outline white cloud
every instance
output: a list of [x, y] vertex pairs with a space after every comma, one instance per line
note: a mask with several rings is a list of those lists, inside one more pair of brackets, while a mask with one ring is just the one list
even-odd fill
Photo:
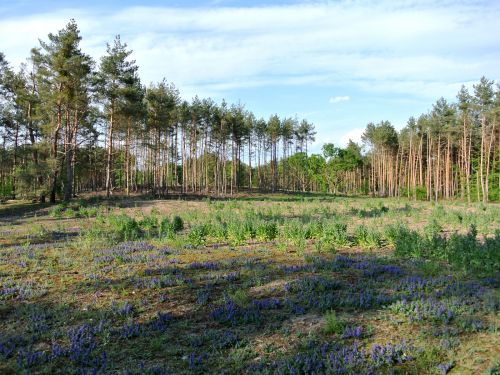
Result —
[[355, 128], [342, 135], [340, 139], [340, 145], [343, 147], [347, 146], [349, 142], [349, 140], [359, 143], [361, 142], [361, 138], [365, 130], [365, 128]]
[[339, 103], [345, 101], [349, 101], [350, 99], [350, 97], [348, 96], [334, 96], [336, 97], [332, 97], [329, 99], [329, 103], [334, 104]]
[[283, 6], [196, 8], [143, 7], [129, 7], [114, 11], [66, 9], [54, 12], [0, 20], [0, 35], [10, 35], [2, 40], [2, 49], [15, 66], [22, 62], [39, 38], [46, 39], [47, 32], [56, 32], [73, 16], [82, 28], [84, 49], [97, 59], [105, 50], [105, 43], [119, 33], [134, 51], [134, 56], [141, 68], [141, 74], [145, 83], [166, 77], [180, 86], [213, 93], [223, 92], [228, 89], [283, 84], [328, 85], [342, 83], [350, 83], [364, 90], [411, 93], [431, 97], [439, 90], [444, 90], [465, 80], [476, 79], [484, 74], [491, 77], [498, 73], [500, 34], [493, 30], [500, 15], [500, 7], [497, 2], [485, 3], [470, 1], [437, 3], [432, 2], [346, 1], [335, 2], [311, 2]]
[[[14, 12], [0, 12], [1, 50], [14, 67], [25, 60], [31, 48], [38, 45], [38, 37], [45, 41], [49, 32], [57, 32], [72, 18], [76, 19], [83, 35], [82, 48], [97, 61], [118, 33], [134, 52], [144, 84], [166, 78], [176, 84], [184, 98], [211, 96], [217, 100], [237, 92], [243, 102], [249, 101], [241, 90], [277, 86], [290, 88], [283, 99], [278, 92], [273, 106], [299, 112], [316, 111], [309, 119], [316, 124], [317, 133], [316, 150], [326, 141], [345, 146], [350, 138], [359, 142], [365, 123], [375, 119], [394, 119], [397, 110], [409, 112], [397, 116], [397, 124], [404, 124], [408, 117], [427, 110], [435, 99], [441, 96], [453, 98], [462, 83], [471, 83], [483, 75], [499, 80], [500, 34], [497, 24], [500, 17], [500, 2], [483, 0], [436, 1], [401, 0], [340, 0], [336, 1], [310, 1], [280, 6], [222, 7], [141, 7], [64, 9], [32, 14], [21, 13], [14, 18], [3, 16]], [[357, 99], [346, 105], [329, 106], [325, 99], [329, 93], [349, 94]], [[339, 95], [328, 99], [331, 104], [342, 103], [350, 97]], [[423, 104], [414, 112], [415, 105], [397, 103], [405, 98]], [[318, 97], [317, 103], [310, 104], [314, 89]], [[368, 107], [378, 99], [382, 105]], [[295, 92], [292, 86], [301, 86]]]

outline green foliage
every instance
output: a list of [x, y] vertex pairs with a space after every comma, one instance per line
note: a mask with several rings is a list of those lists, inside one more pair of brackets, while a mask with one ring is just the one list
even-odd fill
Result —
[[421, 201], [425, 201], [427, 198], [427, 190], [425, 186], [417, 186], [416, 189], [416, 199]]
[[181, 217], [176, 215], [172, 218], [172, 223], [173, 229], [176, 233], [183, 230], [184, 228], [184, 223]]
[[184, 223], [181, 217], [176, 215], [171, 220], [165, 216], [161, 221], [159, 227], [159, 236], [165, 238], [173, 239], [177, 233], [184, 229]]
[[384, 236], [389, 246], [395, 246], [400, 231], [407, 229], [405, 225], [400, 223], [392, 225], [389, 225], [384, 228]]
[[64, 210], [65, 211], [67, 207], [67, 205], [62, 203], [60, 204], [58, 204], [50, 208], [48, 212], [49, 216], [53, 217], [54, 218], [61, 218], [63, 214]]
[[227, 240], [228, 238], [228, 226], [226, 222], [217, 222], [210, 225], [210, 231], [209, 236], [215, 241], [222, 242]]
[[84, 217], [88, 218], [97, 216], [98, 212], [98, 211], [97, 207], [80, 207], [78, 211], [78, 216], [80, 217]]
[[326, 313], [324, 319], [325, 317], [325, 323], [323, 327], [323, 332], [326, 334], [340, 334], [344, 331], [345, 323], [338, 318], [335, 312], [333, 310]]
[[331, 254], [335, 254], [337, 251], [335, 245], [331, 239], [325, 236], [320, 238], [315, 241], [314, 246], [315, 250], [318, 252], [327, 252]]
[[238, 289], [233, 292], [228, 293], [229, 296], [237, 305], [242, 306], [246, 306], [250, 302], [250, 298], [247, 292], [243, 289]]
[[304, 225], [301, 221], [297, 220], [293, 220], [285, 223], [285, 224], [281, 231], [280, 236], [283, 240], [287, 242], [293, 246], [299, 255], [303, 254], [306, 244], [306, 240], [311, 239], [311, 233], [309, 225]]
[[316, 221], [311, 222], [308, 227], [308, 230], [310, 238], [315, 238], [317, 239], [322, 237], [323, 236], [324, 226], [323, 222], [321, 221], [316, 220]]
[[175, 234], [174, 226], [172, 222], [167, 218], [166, 217], [161, 220], [160, 224], [159, 235], [162, 237], [171, 239], [174, 238]]
[[437, 228], [433, 223], [426, 232], [422, 235], [415, 231], [410, 230], [406, 228], [400, 228], [395, 240], [395, 255], [400, 256], [440, 260], [445, 260], [454, 268], [466, 272], [471, 272], [488, 274], [492, 274], [500, 269], [500, 231], [496, 232], [494, 237], [487, 237], [483, 240], [477, 240], [477, 230], [473, 224], [466, 235], [455, 233], [448, 239], [440, 235], [436, 232]]
[[72, 208], [69, 208], [63, 211], [63, 216], [66, 218], [74, 218], [78, 216], [78, 211], [73, 210]]
[[398, 256], [409, 257], [413, 257], [417, 258], [425, 256], [426, 248], [426, 244], [424, 240], [420, 234], [416, 231], [411, 230], [405, 226], [401, 226], [395, 229], [394, 237], [395, 255]]
[[442, 227], [438, 222], [436, 219], [431, 219], [429, 223], [424, 227], [424, 233], [429, 240], [431, 240], [435, 237], [439, 236], [441, 231], [442, 231]]
[[233, 246], [237, 246], [242, 244], [246, 241], [250, 239], [255, 237], [255, 231], [252, 222], [249, 220], [242, 221], [232, 221], [227, 224], [227, 237], [230, 241]]
[[206, 242], [206, 238], [209, 232], [210, 232], [209, 227], [207, 224], [199, 224], [190, 228], [188, 235], [188, 239], [190, 244], [196, 247], [203, 246]]
[[456, 233], [452, 235], [446, 244], [446, 257], [448, 261], [453, 267], [466, 271], [476, 272], [490, 274], [496, 273], [500, 268], [500, 230], [497, 230], [494, 237], [487, 237], [482, 241], [477, 239], [477, 231], [474, 225], [471, 227], [466, 235], [460, 235]]
[[155, 237], [158, 235], [158, 219], [156, 216], [150, 215], [152, 216], [146, 216], [138, 223], [140, 228], [141, 228], [144, 233], [146, 237], [150, 238]]
[[9, 179], [8, 179], [4, 182], [0, 183], [0, 198], [8, 198], [12, 197], [13, 193], [13, 185], [11, 180]]
[[127, 241], [131, 241], [139, 239], [141, 236], [141, 229], [139, 223], [134, 219], [126, 215], [109, 215], [108, 220], [111, 228], [120, 240]]
[[256, 238], [260, 241], [271, 241], [275, 239], [277, 237], [278, 233], [278, 228], [276, 223], [274, 222], [262, 222], [257, 225], [256, 230]]
[[350, 244], [349, 237], [347, 231], [347, 224], [339, 222], [335, 222], [331, 224], [325, 225], [323, 233], [323, 240], [328, 241], [339, 247], [345, 247]]
[[379, 232], [373, 229], [370, 229], [363, 225], [361, 225], [356, 228], [354, 236], [355, 243], [360, 246], [364, 248], [370, 249], [377, 248], [381, 246], [381, 237]]

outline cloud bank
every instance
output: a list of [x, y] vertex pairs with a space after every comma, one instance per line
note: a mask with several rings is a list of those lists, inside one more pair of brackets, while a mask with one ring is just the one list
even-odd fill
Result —
[[[397, 96], [425, 103], [427, 109], [440, 96], [453, 98], [462, 83], [476, 81], [483, 75], [495, 79], [499, 77], [500, 45], [500, 2], [475, 0], [445, 1], [340, 0], [298, 2], [282, 5], [226, 6], [224, 1], [213, 7], [128, 6], [119, 8], [78, 7], [13, 15], [13, 11], [5, 11], [0, 19], [1, 50], [15, 67], [27, 58], [30, 48], [38, 45], [38, 37], [46, 41], [48, 33], [61, 29], [70, 18], [76, 18], [83, 35], [82, 48], [97, 60], [105, 53], [105, 45], [118, 33], [134, 52], [133, 56], [140, 67], [140, 75], [145, 84], [165, 78], [177, 85], [186, 99], [196, 95], [221, 98], [231, 94], [245, 101], [249, 90], [261, 90], [257, 96], [279, 86], [282, 90], [276, 94], [277, 107], [289, 99], [289, 112], [307, 110], [299, 107], [302, 102], [321, 115], [314, 120], [320, 131], [338, 132], [339, 137], [347, 131], [366, 124], [364, 117], [343, 118], [344, 129], [324, 120], [330, 110], [341, 116], [340, 107], [352, 108], [356, 104], [346, 96], [332, 97], [327, 104], [323, 98], [330, 92], [348, 92], [356, 96], [356, 103], [362, 104], [379, 97], [387, 101], [386, 107], [373, 105], [371, 119], [387, 118], [390, 109], [397, 111], [398, 105], [389, 98]], [[313, 99], [326, 107], [311, 103]], [[330, 106], [341, 101], [343, 106]], [[410, 111], [406, 116], [419, 114]]]
[[479, 75], [498, 73], [500, 32], [490, 32], [500, 17], [499, 6], [495, 3], [471, 1], [447, 2], [340, 1], [315, 3], [311, 2], [281, 6], [193, 8], [144, 7], [140, 6], [123, 8], [115, 11], [103, 11], [88, 9], [64, 9], [46, 14], [34, 14], [0, 20], [0, 35], [10, 35], [2, 41], [2, 49], [13, 63], [17, 64], [24, 59], [39, 37], [45, 39], [48, 32], [57, 32], [72, 16], [80, 24], [84, 38], [84, 48], [97, 58], [104, 53], [106, 43], [118, 32], [134, 51], [145, 82], [156, 81], [164, 76], [182, 86], [219, 91], [235, 88], [281, 84], [301, 84], [322, 85], [355, 82], [369, 90], [412, 92], [420, 85], [419, 93], [425, 95], [448, 89], [448, 84], [458, 81], [477, 79]]

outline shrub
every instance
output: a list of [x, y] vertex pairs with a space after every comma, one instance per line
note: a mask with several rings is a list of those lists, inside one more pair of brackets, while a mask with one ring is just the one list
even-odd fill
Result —
[[174, 232], [176, 232], [176, 233], [184, 229], [184, 223], [181, 217], [179, 216], [174, 216], [172, 219], [172, 224]]
[[387, 242], [390, 246], [395, 246], [399, 233], [404, 230], [407, 229], [405, 225], [400, 223], [399, 224], [391, 225], [385, 227], [384, 231], [384, 235]]
[[354, 239], [355, 237], [355, 243], [360, 246], [364, 248], [375, 248], [380, 247], [381, 243], [380, 233], [375, 230], [368, 228], [362, 225], [361, 225], [356, 228]]
[[175, 234], [184, 229], [184, 223], [181, 217], [175, 216], [170, 220], [166, 217], [161, 220], [159, 228], [159, 236], [166, 238], [173, 239], [175, 236]]
[[66, 208], [62, 213], [65, 218], [75, 218], [77, 216], [77, 212], [75, 211], [71, 208]]
[[411, 230], [404, 226], [398, 227], [395, 235], [394, 241], [395, 251], [395, 255], [405, 257], [416, 257], [416, 258], [424, 256], [425, 250], [425, 243], [423, 239], [418, 232]]
[[109, 216], [109, 221], [113, 230], [118, 236], [120, 240], [128, 241], [132, 241], [137, 239], [141, 237], [141, 232], [140, 227], [136, 220], [126, 215], [119, 215], [115, 216]]
[[477, 235], [476, 226], [472, 225], [466, 235], [453, 234], [446, 244], [446, 257], [449, 263], [456, 268], [466, 271], [485, 273], [496, 273], [500, 268], [500, 231], [497, 230], [493, 238], [485, 238], [482, 242], [476, 239]]
[[417, 186], [416, 191], [416, 199], [419, 200], [423, 201], [427, 200], [427, 190], [425, 186]]
[[329, 240], [335, 245], [339, 247], [344, 247], [349, 245], [349, 240], [347, 232], [347, 225], [340, 222], [336, 222], [324, 228], [323, 237], [324, 235], [325, 240]]
[[57, 205], [50, 208], [48, 213], [49, 215], [50, 216], [54, 218], [61, 218], [63, 213], [64, 212], [66, 208], [66, 204], [60, 203], [62, 204], [57, 204]]
[[247, 292], [242, 289], [238, 289], [233, 292], [229, 294], [230, 299], [234, 301], [237, 305], [241, 306], [245, 306], [249, 304], [250, 299]]
[[159, 235], [162, 237], [171, 239], [174, 238], [175, 233], [174, 226], [173, 222], [172, 222], [167, 218], [163, 218], [160, 223]]
[[206, 237], [209, 231], [207, 225], [201, 225], [201, 224], [192, 227], [188, 235], [188, 239], [191, 245], [195, 246], [196, 247], [203, 245], [206, 241]]
[[98, 212], [98, 209], [95, 207], [80, 207], [78, 211], [78, 216], [81, 217], [86, 217], [88, 218], [97, 216]]
[[232, 222], [227, 225], [227, 236], [233, 246], [237, 246], [243, 244], [245, 241], [245, 234], [244, 229], [241, 224], [242, 223], [236, 222]]
[[310, 237], [311, 238], [321, 238], [323, 235], [323, 228], [324, 230], [323, 222], [319, 221], [315, 221], [311, 223], [310, 224], [308, 229]]
[[230, 222], [227, 226], [227, 237], [231, 242], [233, 246], [241, 245], [246, 241], [250, 239], [255, 237], [255, 231], [252, 223], [249, 219], [242, 222], [240, 221], [234, 221]]
[[496, 232], [494, 237], [490, 238], [488, 237], [481, 241], [477, 239], [477, 231], [475, 226], [472, 224], [467, 234], [463, 235], [455, 233], [448, 239], [437, 234], [436, 228], [429, 230], [423, 235], [405, 228], [400, 228], [396, 235], [395, 246], [395, 255], [402, 256], [429, 259], [434, 260], [439, 259], [446, 260], [452, 267], [467, 272], [475, 272], [488, 274], [497, 272], [500, 266], [500, 231]]
[[139, 227], [143, 230], [147, 237], [154, 237], [158, 235], [158, 220], [156, 216], [145, 216], [139, 223]]
[[277, 236], [278, 232], [278, 230], [277, 226], [275, 222], [263, 222], [258, 225], [256, 229], [256, 238], [260, 241], [270, 241], [274, 240]]
[[323, 237], [315, 241], [314, 246], [315, 246], [315, 250], [319, 252], [328, 252], [334, 255], [337, 251], [335, 245], [331, 239], [325, 236], [323, 236]]
[[296, 246], [300, 246], [305, 240], [310, 238], [310, 233], [309, 228], [304, 226], [301, 222], [297, 221], [291, 221], [286, 224], [283, 228], [281, 235], [282, 238]]
[[435, 237], [439, 236], [442, 230], [442, 226], [438, 223], [436, 219], [432, 219], [424, 228], [424, 233], [429, 240], [430, 238], [430, 240]]
[[342, 334], [344, 330], [344, 324], [337, 316], [334, 310], [327, 312], [325, 316], [325, 324], [323, 328], [323, 332], [326, 334]]

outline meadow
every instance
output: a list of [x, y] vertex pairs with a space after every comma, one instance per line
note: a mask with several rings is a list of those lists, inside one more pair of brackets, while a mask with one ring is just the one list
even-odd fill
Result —
[[95, 197], [53, 206], [21, 202], [0, 204], [0, 373], [68, 374], [496, 374], [500, 373], [499, 331], [500, 204], [435, 203], [394, 199], [333, 197], [328, 195], [274, 195], [250, 195], [228, 200], [153, 200], [140, 197], [105, 199]]

